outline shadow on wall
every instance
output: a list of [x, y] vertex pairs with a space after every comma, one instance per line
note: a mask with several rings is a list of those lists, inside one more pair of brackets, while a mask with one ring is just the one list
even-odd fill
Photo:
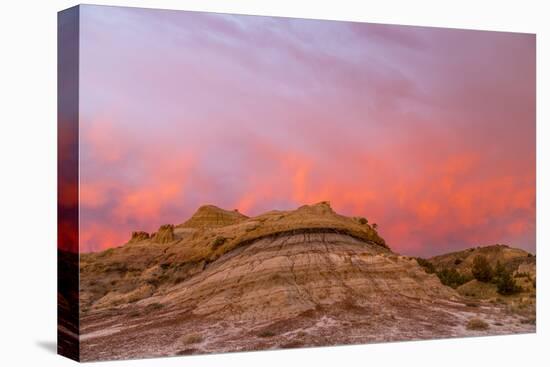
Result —
[[52, 353], [57, 354], [57, 343], [54, 341], [36, 341], [36, 345], [37, 345], [42, 348], [48, 352]]

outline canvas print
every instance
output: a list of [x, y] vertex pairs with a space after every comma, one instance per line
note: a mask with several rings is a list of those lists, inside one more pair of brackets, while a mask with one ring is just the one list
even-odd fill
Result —
[[61, 355], [83, 361], [105, 360], [526, 333], [536, 331], [535, 154], [535, 35], [531, 34], [102, 6], [82, 5], [59, 12], [59, 61], [58, 348]]

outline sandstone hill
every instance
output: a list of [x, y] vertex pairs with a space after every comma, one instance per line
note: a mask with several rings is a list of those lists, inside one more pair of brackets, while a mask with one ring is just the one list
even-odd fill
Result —
[[[156, 233], [134, 232], [127, 244], [98, 253], [82, 254], [80, 260], [81, 284], [81, 360], [116, 359], [155, 356], [389, 341], [533, 331], [533, 325], [521, 323], [517, 316], [497, 305], [471, 306], [453, 289], [442, 284], [436, 275], [426, 273], [415, 259], [393, 253], [374, 227], [363, 217], [350, 218], [335, 213], [327, 201], [289, 211], [273, 211], [253, 217], [211, 206], [203, 206], [188, 220], [178, 225], [163, 225]], [[491, 327], [481, 330], [469, 330], [465, 326], [471, 317], [481, 318]]]
[[492, 267], [496, 267], [497, 261], [509, 271], [514, 272], [521, 266], [523, 271], [530, 271], [534, 269], [536, 257], [524, 250], [503, 245], [497, 245], [485, 246], [472, 248], [433, 257], [428, 259], [435, 267], [438, 271], [444, 268], [453, 268], [462, 273], [471, 274], [473, 264], [475, 256], [484, 256]]

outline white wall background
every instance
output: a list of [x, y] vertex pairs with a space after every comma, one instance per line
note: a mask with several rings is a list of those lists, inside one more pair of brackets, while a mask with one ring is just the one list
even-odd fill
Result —
[[[55, 354], [56, 326], [56, 12], [78, 2], [61, 0], [34, 1], [22, 0], [0, 2], [0, 273], [0, 366], [62, 366], [74, 363]], [[343, 20], [537, 33], [537, 159], [537, 185], [538, 329], [537, 335], [524, 335], [415, 342], [186, 357], [117, 362], [102, 362], [97, 365], [136, 366], [180, 365], [195, 366], [253, 366], [310, 365], [327, 366], [348, 364], [361, 365], [463, 366], [467, 365], [530, 366], [544, 365], [548, 356], [543, 346], [550, 341], [548, 313], [549, 305], [548, 271], [550, 239], [549, 220], [550, 155], [549, 100], [550, 34], [544, 1], [495, 1], [388, 0], [378, 1], [234, 0], [134, 0], [99, 1], [95, 4], [120, 5]]]

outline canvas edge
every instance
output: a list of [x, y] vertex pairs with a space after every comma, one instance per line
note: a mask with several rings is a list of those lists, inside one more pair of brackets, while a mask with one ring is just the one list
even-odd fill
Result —
[[73, 360], [80, 361], [79, 320], [79, 173], [79, 49], [80, 5], [58, 12], [57, 17], [57, 130], [58, 134], [57, 179], [57, 216], [58, 234], [57, 241], [57, 353]]

